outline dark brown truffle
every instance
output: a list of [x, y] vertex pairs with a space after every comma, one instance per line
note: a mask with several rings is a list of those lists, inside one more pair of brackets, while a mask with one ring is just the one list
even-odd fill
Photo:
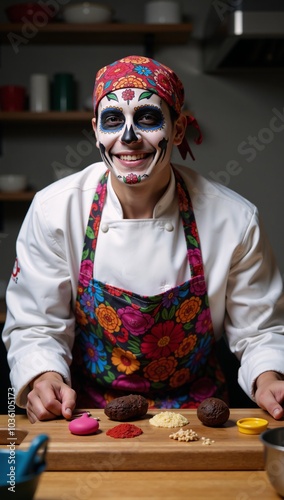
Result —
[[124, 421], [131, 420], [143, 417], [147, 413], [148, 409], [148, 402], [143, 396], [139, 395], [129, 395], [116, 398], [107, 404], [104, 410], [105, 414], [112, 420], [120, 421]]
[[197, 409], [197, 416], [202, 423], [207, 426], [213, 427], [217, 427], [223, 425], [228, 419], [230, 415], [230, 410], [226, 403], [220, 399], [211, 397], [213, 398], [208, 398], [204, 400], [200, 404]]

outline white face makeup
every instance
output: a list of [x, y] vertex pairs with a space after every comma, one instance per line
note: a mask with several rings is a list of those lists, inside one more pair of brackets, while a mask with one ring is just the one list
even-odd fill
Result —
[[104, 161], [120, 181], [129, 184], [136, 184], [148, 178], [153, 171], [169, 165], [173, 143], [172, 142], [173, 127], [168, 106], [159, 96], [147, 90], [128, 88], [111, 92], [100, 101], [98, 108], [98, 119], [95, 128], [97, 143]]

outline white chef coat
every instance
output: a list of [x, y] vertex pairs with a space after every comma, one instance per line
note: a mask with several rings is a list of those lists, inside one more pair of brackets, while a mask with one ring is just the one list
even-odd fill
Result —
[[[72, 358], [71, 352], [75, 337], [75, 325], [74, 310], [85, 231], [96, 186], [105, 169], [104, 163], [96, 163], [78, 173], [60, 180], [37, 193], [22, 226], [17, 242], [17, 263], [7, 290], [7, 318], [3, 333], [3, 340], [8, 350], [8, 360], [11, 370], [11, 382], [16, 392], [18, 406], [25, 406], [29, 382], [39, 374], [48, 371], [57, 371], [71, 385], [69, 368]], [[284, 301], [282, 280], [271, 249], [260, 223], [256, 207], [239, 195], [225, 187], [203, 177], [187, 167], [175, 166], [185, 180], [192, 202], [201, 242], [201, 248], [215, 337], [219, 339], [225, 331], [230, 348], [240, 360], [239, 383], [246, 393], [253, 398], [253, 383], [260, 373], [270, 370], [284, 373]], [[190, 277], [184, 233], [178, 210], [174, 174], [166, 192], [156, 205], [152, 219], [135, 220], [123, 218], [122, 208], [108, 178], [107, 198], [103, 211], [95, 258], [94, 277], [103, 282], [141, 294], [152, 295], [160, 293], [185, 281]]]

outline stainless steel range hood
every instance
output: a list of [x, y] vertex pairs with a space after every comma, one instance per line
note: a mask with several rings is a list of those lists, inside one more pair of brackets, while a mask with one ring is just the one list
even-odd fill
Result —
[[220, 19], [212, 9], [205, 28], [204, 65], [205, 71], [210, 72], [246, 69], [284, 69], [284, 10], [264, 11], [244, 10], [240, 9], [229, 12]]

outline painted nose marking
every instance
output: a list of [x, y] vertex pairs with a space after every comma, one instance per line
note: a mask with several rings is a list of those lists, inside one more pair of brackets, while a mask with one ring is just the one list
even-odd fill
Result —
[[128, 130], [127, 125], [125, 129], [125, 130], [121, 139], [121, 141], [127, 143], [127, 144], [138, 141], [138, 138], [134, 131], [132, 124]]

